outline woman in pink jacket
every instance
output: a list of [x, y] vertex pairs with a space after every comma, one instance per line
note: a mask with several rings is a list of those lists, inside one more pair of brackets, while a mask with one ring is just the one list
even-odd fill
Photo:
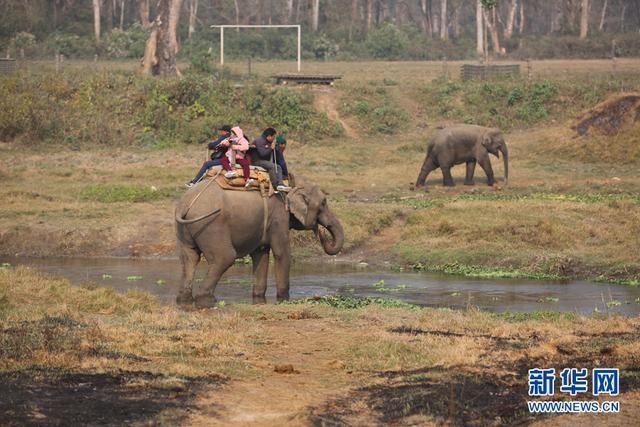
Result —
[[223, 169], [226, 170], [225, 177], [230, 178], [236, 177], [237, 175], [231, 164], [235, 157], [235, 162], [241, 165], [243, 170], [243, 175], [246, 184], [248, 182], [250, 174], [250, 165], [249, 160], [246, 156], [246, 153], [249, 148], [249, 144], [241, 128], [239, 127], [233, 127], [231, 130], [231, 136], [227, 139], [219, 144], [228, 147], [225, 155], [220, 159]]

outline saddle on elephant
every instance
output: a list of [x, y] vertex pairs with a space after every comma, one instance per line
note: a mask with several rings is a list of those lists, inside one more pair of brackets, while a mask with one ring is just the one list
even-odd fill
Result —
[[206, 176], [213, 178], [220, 187], [226, 190], [247, 191], [261, 191], [261, 188], [268, 191], [270, 196], [273, 192], [269, 175], [265, 169], [257, 166], [250, 166], [250, 176], [249, 178], [253, 180], [248, 187], [245, 187], [245, 181], [242, 168], [238, 165], [235, 165], [236, 177], [230, 178], [225, 177], [221, 166], [214, 166], [207, 171]]

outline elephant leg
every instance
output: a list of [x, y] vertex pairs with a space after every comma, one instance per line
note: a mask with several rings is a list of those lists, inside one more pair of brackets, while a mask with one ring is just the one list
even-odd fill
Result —
[[262, 304], [266, 303], [265, 292], [266, 294], [269, 262], [269, 253], [270, 249], [262, 247], [253, 252], [251, 256], [253, 263], [254, 284], [253, 287], [253, 304]]
[[487, 184], [492, 187], [495, 183], [494, 174], [492, 168], [491, 163], [488, 157], [488, 156], [484, 159], [479, 160], [480, 165], [484, 171], [487, 177]]
[[280, 234], [272, 239], [272, 244], [271, 248], [274, 254], [277, 295], [277, 301], [289, 300], [289, 289], [290, 285], [289, 281], [290, 269], [290, 259], [289, 246], [288, 229], [286, 233]]
[[182, 286], [176, 298], [176, 303], [179, 305], [190, 305], [193, 303], [192, 288], [192, 284], [196, 267], [200, 260], [201, 252], [196, 248], [187, 247], [183, 245], [180, 249], [180, 258], [182, 266]]
[[233, 265], [235, 258], [235, 251], [227, 252], [223, 250], [218, 253], [217, 252], [215, 257], [207, 257], [207, 260], [212, 259], [205, 278], [201, 293], [195, 296], [195, 306], [198, 308], [205, 308], [214, 306], [217, 301], [214, 295], [215, 289], [219, 280], [226, 270]]
[[424, 162], [416, 182], [416, 187], [419, 187], [425, 185], [426, 180], [430, 172], [434, 171], [438, 167], [434, 161], [431, 157], [427, 157]]
[[473, 180], [475, 168], [476, 166], [476, 161], [474, 160], [472, 161], [468, 161], [466, 164], [466, 172], [464, 185], [474, 185], [474, 180]]
[[451, 167], [447, 167], [441, 166], [441, 168], [443, 175], [443, 185], [446, 186], [453, 186], [455, 185], [451, 174]]

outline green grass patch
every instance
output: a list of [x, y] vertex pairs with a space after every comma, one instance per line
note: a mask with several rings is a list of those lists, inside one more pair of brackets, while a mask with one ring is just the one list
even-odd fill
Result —
[[401, 200], [395, 200], [392, 198], [383, 199], [387, 202], [401, 203], [409, 206], [415, 209], [428, 208], [458, 201], [513, 201], [517, 202], [540, 201], [581, 203], [590, 204], [629, 201], [640, 205], [640, 195], [628, 192], [602, 193], [604, 192], [570, 192], [566, 193], [548, 192], [515, 193], [505, 192], [485, 192], [487, 193], [465, 194], [461, 194], [449, 197], [437, 197], [417, 200], [413, 199]]
[[493, 317], [511, 322], [520, 322], [534, 320], [548, 321], [569, 320], [574, 320], [579, 316], [575, 313], [569, 312], [562, 312], [539, 310], [540, 311], [528, 312], [514, 312], [496, 313], [492, 314]]
[[596, 277], [595, 281], [598, 282], [614, 284], [620, 285], [631, 286], [635, 287], [640, 286], [640, 279], [630, 278], [613, 278], [603, 275]]
[[149, 202], [169, 198], [175, 196], [175, 190], [171, 189], [154, 189], [149, 186], [133, 185], [121, 185], [113, 184], [109, 185], [98, 184], [85, 187], [80, 191], [80, 197], [84, 200], [94, 201], [106, 203], [127, 202]]
[[396, 299], [392, 299], [368, 297], [340, 296], [337, 296], [324, 296], [284, 302], [284, 304], [299, 304], [322, 305], [328, 306], [340, 309], [357, 309], [373, 305], [388, 308], [395, 308], [418, 309], [418, 306], [400, 301]]
[[561, 280], [567, 278], [562, 276], [540, 272], [533, 272], [516, 269], [512, 269], [500, 267], [493, 267], [473, 265], [465, 265], [457, 262], [438, 265], [425, 265], [421, 263], [417, 263], [410, 266], [411, 269], [418, 271], [427, 271], [436, 272], [467, 277], [491, 279], [500, 278], [523, 279], [548, 280]]
[[587, 77], [549, 80], [545, 79], [529, 81], [520, 79], [508, 79], [481, 81], [468, 81], [464, 82], [439, 79], [424, 87], [413, 92], [414, 99], [420, 103], [429, 115], [446, 119], [451, 119], [467, 123], [500, 128], [504, 130], [516, 128], [528, 128], [551, 119], [564, 120], [573, 118], [580, 112], [605, 99], [607, 95], [613, 92], [619, 92], [621, 87], [637, 90], [640, 86], [640, 80], [636, 77], [627, 77], [616, 79], [602, 76], [597, 78]]
[[346, 86], [344, 94], [340, 100], [340, 112], [346, 116], [351, 116], [356, 118], [361, 128], [371, 134], [393, 134], [400, 130], [409, 118], [407, 112], [400, 108], [392, 99], [385, 85], [378, 82], [370, 82], [368, 83], [360, 83]]

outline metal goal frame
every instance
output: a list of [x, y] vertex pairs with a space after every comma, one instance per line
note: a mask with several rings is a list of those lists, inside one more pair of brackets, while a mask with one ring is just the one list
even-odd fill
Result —
[[300, 72], [301, 70], [301, 25], [211, 25], [211, 28], [220, 28], [220, 65], [223, 66], [224, 64], [224, 29], [227, 28], [297, 28], [297, 71]]

